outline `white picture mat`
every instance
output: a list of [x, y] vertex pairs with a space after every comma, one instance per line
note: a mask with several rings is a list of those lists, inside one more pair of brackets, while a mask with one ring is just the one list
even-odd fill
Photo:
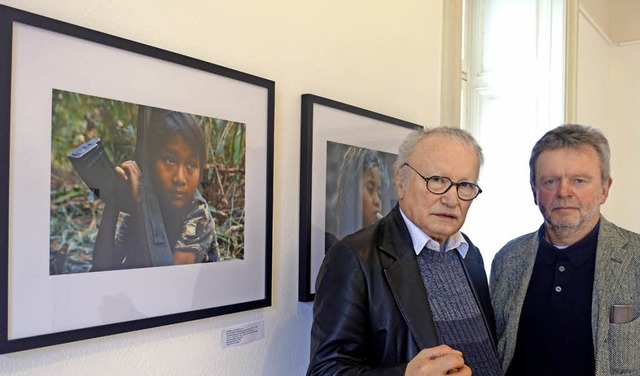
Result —
[[[265, 88], [147, 56], [137, 54], [22, 24], [14, 23], [13, 41], [9, 200], [9, 233], [8, 340], [108, 324], [265, 299], [266, 162], [268, 111], [268, 92]], [[239, 122], [246, 124], [245, 256], [243, 260], [214, 263], [49, 276], [49, 237], [51, 170], [51, 114], [52, 92], [53, 88]]]
[[[413, 129], [401, 126], [316, 103], [313, 103], [313, 126], [311, 208], [311, 232], [310, 236], [311, 248], [310, 282], [311, 293], [315, 293], [315, 281], [324, 258], [326, 191], [326, 161], [327, 141], [336, 142], [373, 150], [396, 154], [401, 143], [404, 139]], [[395, 184], [391, 175], [391, 184]]]

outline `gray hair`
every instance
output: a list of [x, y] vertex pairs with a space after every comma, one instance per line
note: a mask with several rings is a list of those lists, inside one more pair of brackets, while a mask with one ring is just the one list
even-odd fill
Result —
[[577, 124], [564, 124], [549, 131], [542, 136], [533, 147], [529, 161], [530, 173], [530, 181], [531, 187], [535, 189], [535, 165], [541, 153], [546, 150], [554, 150], [564, 148], [568, 148], [576, 150], [582, 150], [586, 148], [591, 147], [595, 150], [600, 160], [602, 184], [605, 184], [610, 178], [610, 150], [608, 142], [606, 138], [600, 130], [588, 126]]
[[403, 165], [408, 162], [409, 157], [419, 143], [424, 139], [430, 136], [437, 135], [443, 135], [469, 148], [474, 150], [478, 158], [481, 167], [484, 162], [484, 158], [482, 149], [474, 137], [467, 131], [459, 128], [439, 126], [438, 127], [419, 129], [412, 132], [405, 138], [399, 147], [397, 158], [393, 166], [394, 172], [400, 171], [400, 179], [399, 183], [404, 186], [409, 172], [402, 170]]

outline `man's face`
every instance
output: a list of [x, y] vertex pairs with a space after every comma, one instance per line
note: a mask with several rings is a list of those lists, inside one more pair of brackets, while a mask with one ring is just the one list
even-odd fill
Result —
[[[427, 190], [425, 181], [416, 173], [405, 166], [401, 169], [409, 169], [406, 181], [404, 186], [400, 177], [401, 173], [397, 170], [395, 178], [400, 207], [405, 214], [413, 223], [434, 240], [442, 244], [452, 235], [458, 232], [464, 223], [471, 201], [463, 201], [458, 198], [455, 186], [442, 195], [436, 195]], [[479, 160], [474, 150], [447, 136], [436, 134], [425, 138], [418, 143], [408, 159], [408, 163], [425, 177], [437, 176], [448, 177], [454, 182], [469, 182], [476, 183], [479, 175]]]
[[360, 189], [362, 201], [362, 226], [365, 227], [372, 224], [377, 220], [381, 210], [381, 175], [379, 167], [371, 167], [366, 169], [365, 169], [360, 180]]
[[156, 151], [156, 157], [154, 162], [156, 185], [158, 188], [160, 197], [164, 203], [167, 203], [176, 209], [182, 208], [192, 200], [200, 178], [200, 166], [198, 157], [192, 152], [189, 146], [181, 135], [174, 135], [168, 139], [167, 145]]
[[591, 147], [585, 147], [580, 149], [564, 148], [543, 151], [535, 164], [535, 178], [534, 201], [538, 206], [544, 218], [547, 238], [554, 244], [568, 246], [583, 238], [593, 229], [599, 219], [599, 207], [606, 201], [612, 180], [602, 183], [600, 162], [596, 151]]

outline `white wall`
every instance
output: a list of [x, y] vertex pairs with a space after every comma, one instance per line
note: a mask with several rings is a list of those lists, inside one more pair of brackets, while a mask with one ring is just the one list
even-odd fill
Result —
[[577, 122], [603, 129], [609, 122], [609, 101], [610, 79], [609, 74], [611, 67], [611, 47], [608, 40], [600, 33], [596, 27], [582, 12], [579, 17], [578, 53], [577, 118]]
[[640, 36], [640, 22], [637, 21], [640, 14], [640, 2], [636, 0], [579, 0], [580, 8], [585, 11], [598, 27], [608, 38], [615, 43], [625, 42], [638, 40]]
[[610, 2], [611, 8], [612, 36], [612, 40], [615, 42], [620, 42], [637, 41], [640, 37], [640, 22], [638, 22], [638, 18], [640, 15], [640, 2], [636, 0], [614, 0]]
[[637, 170], [636, 161], [640, 160], [640, 152], [637, 147], [640, 143], [640, 77], [637, 70], [640, 65], [640, 42], [618, 45], [610, 42], [590, 15], [583, 11], [579, 19], [578, 86], [577, 122], [590, 125], [602, 130], [609, 140], [611, 149], [611, 167], [613, 183], [607, 203], [603, 206], [602, 211], [607, 218], [624, 227], [640, 233], [640, 220], [637, 214], [640, 210], [637, 187], [640, 183], [640, 175]]
[[[442, 0], [403, 0], [391, 2], [385, 0], [351, 1], [330, 0], [319, 2], [292, 0], [255, 1], [243, 0], [189, 0], [185, 1], [119, 0], [0, 0], [1, 3], [204, 60], [276, 81], [273, 270], [273, 305], [269, 308], [5, 355], [0, 355], [0, 375], [260, 375], [299, 375], [304, 373], [308, 361], [311, 303], [297, 303], [300, 124], [300, 94], [309, 92], [421, 124], [434, 125], [440, 117], [439, 109], [442, 11]], [[221, 349], [220, 334], [222, 329], [264, 318], [266, 337], [262, 340], [234, 348]]]
[[637, 163], [640, 159], [640, 75], [638, 74], [640, 65], [640, 41], [633, 44], [617, 46], [613, 47], [611, 53], [609, 101], [610, 111], [609, 122], [606, 129], [612, 151], [612, 173], [614, 181], [612, 190], [605, 214], [614, 218], [619, 225], [640, 233], [640, 190], [640, 174]]

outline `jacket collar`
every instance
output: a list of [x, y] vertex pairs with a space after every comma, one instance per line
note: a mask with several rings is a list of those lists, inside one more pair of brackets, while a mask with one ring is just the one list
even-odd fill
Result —
[[381, 219], [379, 228], [383, 231], [377, 235], [379, 237], [376, 241], [378, 248], [387, 254], [395, 260], [404, 256], [405, 253], [410, 251], [413, 252], [413, 247], [409, 233], [400, 213], [399, 205], [396, 205], [390, 212], [388, 215]]

